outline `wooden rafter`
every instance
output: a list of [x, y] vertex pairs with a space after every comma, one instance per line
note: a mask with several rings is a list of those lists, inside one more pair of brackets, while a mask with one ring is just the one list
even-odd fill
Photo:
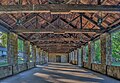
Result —
[[36, 29], [30, 29], [20, 28], [22, 29], [18, 28], [16, 29], [14, 29], [10, 31], [14, 31], [18, 33], [49, 33], [58, 34], [71, 33], [102, 33], [102, 31], [98, 29], [64, 29], [66, 28], [62, 29], [57, 28], [55, 29], [51, 29], [53, 28], [47, 29], [40, 29], [42, 28]]
[[80, 38], [45, 38], [47, 39], [43, 38], [39, 38], [41, 39], [36, 39], [30, 40], [31, 42], [38, 41], [74, 41], [72, 40], [76, 41], [80, 41]]
[[92, 23], [94, 24], [102, 30], [105, 29], [102, 25], [98, 25], [98, 23], [90, 18], [84, 14], [81, 15]]
[[40, 4], [42, 5], [0, 5], [0, 13], [19, 13], [17, 12], [25, 13], [29, 13], [27, 12], [32, 13], [33, 13], [37, 12], [35, 13], [42, 12], [56, 12], [60, 13], [65, 12], [96, 12], [100, 11], [109, 13], [113, 13], [117, 12], [115, 13], [120, 13], [120, 6], [118, 5], [119, 6], [113, 5], [87, 5], [83, 4], [85, 5], [77, 4], [46, 4], [48, 5], [44, 4]]
[[[60, 18], [60, 19], [69, 25], [73, 28], [78, 28], [72, 24], [72, 23], [67, 21], [66, 19], [62, 18]], [[65, 26], [64, 25], [64, 27], [65, 27]]]

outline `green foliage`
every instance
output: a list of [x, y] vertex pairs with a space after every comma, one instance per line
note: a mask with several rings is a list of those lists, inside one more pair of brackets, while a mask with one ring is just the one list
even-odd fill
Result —
[[0, 42], [1, 40], [0, 45], [7, 48], [7, 34], [2, 32], [0, 32]]
[[116, 32], [111, 34], [112, 44], [112, 57], [118, 59], [120, 59], [120, 31], [118, 31]]
[[100, 44], [100, 40], [96, 40], [98, 41], [95, 41], [95, 61], [96, 63], [100, 63], [101, 59], [101, 49]]
[[18, 57], [18, 64], [20, 64], [24, 63], [24, 59], [22, 57]]
[[0, 62], [0, 66], [7, 66], [9, 64], [6, 62]]
[[24, 44], [23, 45], [23, 40], [19, 39], [18, 40], [18, 50], [22, 52], [23, 52], [23, 48]]

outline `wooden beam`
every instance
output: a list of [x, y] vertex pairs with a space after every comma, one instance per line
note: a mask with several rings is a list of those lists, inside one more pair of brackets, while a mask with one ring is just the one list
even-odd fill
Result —
[[[67, 21], [66, 19], [62, 18], [60, 18], [61, 20], [69, 25], [74, 28], [78, 28], [72, 24], [72, 23]], [[65, 27], [65, 26], [64, 25], [64, 27]]]
[[57, 28], [55, 29], [52, 28], [44, 29], [43, 28], [35, 29], [34, 28], [32, 29], [19, 28], [15, 29], [14, 29], [10, 31], [14, 31], [18, 33], [49, 33], [58, 34], [56, 33], [60, 34], [71, 33], [101, 33], [102, 31], [103, 30], [95, 29], [73, 29], [75, 28], [71, 29], [64, 29], [66, 28], [62, 29]]
[[35, 13], [30, 14], [29, 17], [28, 15], [26, 19], [22, 21], [22, 25], [24, 25], [29, 22], [37, 16], [37, 14]]
[[39, 44], [79, 44], [81, 42], [79, 41], [47, 41], [43, 42], [41, 41], [39, 42], [37, 41], [34, 43]]
[[74, 0], [65, 0], [66, 5], [67, 4], [73, 1]]
[[[55, 22], [59, 17], [58, 15], [57, 17], [52, 19], [49, 23], [51, 23], [51, 24]], [[44, 28], [50, 25], [46, 22], [46, 25], [42, 24], [45, 26], [40, 26]]]
[[48, 43], [50, 44], [37, 44], [40, 46], [74, 46], [78, 45], [74, 43], [75, 44], [62, 44], [56, 43], [58, 44], [54, 43], [55, 44]]
[[98, 23], [90, 18], [84, 14], [82, 14], [82, 16], [92, 23], [94, 24], [102, 30], [105, 29], [102, 25], [98, 25]]
[[43, 38], [39, 38], [41, 39], [34, 39], [30, 40], [31, 42], [40, 41], [80, 41], [80, 38], [45, 38], [47, 39]]
[[50, 12], [54, 13], [55, 12], [59, 13], [72, 12], [95, 12], [93, 13], [100, 11], [108, 13], [120, 13], [120, 6], [118, 5], [93, 5], [77, 4], [45, 4], [33, 5], [29, 4], [31, 5], [0, 5], [0, 13], [33, 13], [46, 12]]
[[38, 14], [37, 16], [38, 16], [44, 20], [51, 26], [54, 28], [56, 28], [56, 26], [55, 26], [46, 19]]
[[78, 46], [65, 46], [61, 47], [57, 46], [56, 47], [52, 46], [38, 46], [43, 49], [44, 48], [51, 49], [49, 48], [54, 49], [59, 49], [66, 48], [67, 49], [76, 48]]
[[80, 28], [83, 29], [82, 22], [83, 24], [82, 20], [83, 22], [82, 17], [82, 15], [80, 15]]
[[80, 15], [76, 17], [75, 18], [68, 22], [66, 19], [60, 18], [62, 21], [66, 23], [66, 24], [61, 27], [67, 27], [65, 26], [69, 25], [74, 28], [78, 28], [71, 23], [78, 18], [79, 16], [80, 18]]

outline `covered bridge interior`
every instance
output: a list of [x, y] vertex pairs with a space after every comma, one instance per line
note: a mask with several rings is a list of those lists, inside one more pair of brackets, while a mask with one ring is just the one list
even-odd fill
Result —
[[[118, 39], [118, 45], [117, 50], [119, 57], [120, 55], [120, 1], [118, 0], [0, 0], [0, 31], [7, 34], [7, 64], [9, 65], [1, 66], [0, 67], [0, 78], [4, 78], [9, 76], [14, 75], [23, 71], [36, 67], [36, 65], [40, 65], [45, 64], [49, 62], [55, 62], [68, 63], [92, 70], [106, 75], [120, 80], [120, 57], [117, 58], [119, 63], [119, 65], [116, 66], [112, 65], [113, 58], [111, 57], [113, 56], [112, 49], [112, 34], [117, 32], [119, 34], [115, 37]], [[18, 39], [21, 39], [23, 42], [23, 57], [24, 59], [22, 64], [18, 64], [18, 59], [19, 61], [18, 54]], [[96, 53], [97, 51], [99, 55], [97, 59], [95, 59]], [[31, 56], [32, 54], [32, 62], [31, 59], [30, 54]], [[95, 42], [98, 41], [97, 43]], [[30, 50], [31, 47], [31, 52]]]

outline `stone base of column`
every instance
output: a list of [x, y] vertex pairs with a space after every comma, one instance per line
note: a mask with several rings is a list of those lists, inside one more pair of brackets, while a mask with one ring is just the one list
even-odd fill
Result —
[[68, 62], [71, 64], [72, 64], [72, 61]]
[[73, 62], [75, 63], [73, 64], [78, 65], [78, 62], [76, 61]]
[[72, 61], [73, 66], [74, 65], [77, 65], [78, 64], [77, 61]]

